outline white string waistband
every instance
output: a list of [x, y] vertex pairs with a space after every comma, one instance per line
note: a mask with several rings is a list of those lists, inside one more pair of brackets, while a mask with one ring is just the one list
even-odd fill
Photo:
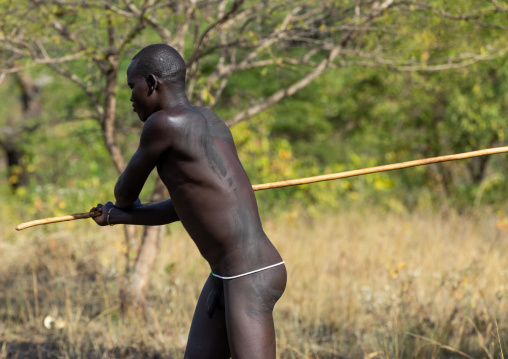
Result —
[[225, 277], [218, 275], [212, 272], [211, 274], [216, 277], [221, 279], [230, 280], [228, 279], [233, 279], [241, 277], [255, 273], [268, 269], [281, 265], [285, 263], [285, 261], [282, 261], [282, 262], [265, 267], [235, 276]]

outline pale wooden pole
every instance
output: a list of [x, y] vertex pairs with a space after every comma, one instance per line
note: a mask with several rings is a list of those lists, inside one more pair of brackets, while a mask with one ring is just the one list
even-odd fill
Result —
[[[425, 165], [442, 162], [458, 160], [508, 152], [508, 146], [463, 153], [436, 157], [410, 161], [355, 170], [331, 174], [303, 178], [262, 184], [254, 185], [252, 187], [254, 191], [292, 186], [332, 180], [369, 174]], [[59, 217], [55, 217], [37, 220], [24, 223], [17, 226], [16, 230], [20, 230], [34, 226], [65, 221], [95, 217], [102, 213], [96, 212], [91, 213], [82, 213]]]
[[31, 227], [39, 225], [68, 221], [79, 219], [92, 218], [102, 214], [99, 212], [87, 212], [85, 213], [81, 213], [68, 215], [64, 216], [47, 218], [43, 219], [35, 220], [28, 222], [22, 223], [17, 226], [16, 229], [18, 231]]
[[489, 149], [436, 157], [410, 161], [387, 165], [379, 166], [356, 170], [349, 171], [332, 174], [322, 175], [297, 179], [254, 185], [253, 186], [254, 191], [276, 188], [299, 185], [332, 180], [368, 174], [412, 167], [425, 165], [442, 162], [458, 160], [508, 152], [508, 147], [498, 147]]

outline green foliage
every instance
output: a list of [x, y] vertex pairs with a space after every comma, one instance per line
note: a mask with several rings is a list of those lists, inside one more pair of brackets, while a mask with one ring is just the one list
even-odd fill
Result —
[[[292, 97], [286, 99], [248, 121], [234, 127], [233, 131], [242, 161], [253, 183], [261, 183], [349, 170], [421, 158], [481, 149], [505, 144], [508, 129], [506, 124], [508, 79], [507, 55], [461, 68], [437, 72], [414, 71], [395, 72], [393, 68], [446, 65], [445, 58], [453, 65], [462, 58], [472, 58], [472, 53], [485, 54], [506, 41], [506, 11], [492, 11], [493, 3], [469, 0], [450, 6], [442, 0], [425, 2], [430, 8], [419, 8], [415, 5], [392, 8], [373, 20], [370, 27], [352, 38], [348, 46], [334, 68]], [[31, 179], [27, 187], [9, 195], [6, 168], [0, 168], [2, 192], [25, 208], [43, 208], [46, 215], [51, 206], [56, 212], [80, 212], [100, 201], [110, 199], [116, 175], [104, 145], [99, 120], [90, 115], [94, 113], [89, 96], [75, 84], [46, 67], [30, 67], [30, 76], [45, 83], [40, 90], [41, 112], [27, 121], [28, 125], [40, 124], [36, 131], [22, 133], [20, 145], [24, 152], [23, 164], [29, 171]], [[331, 207], [356, 203], [377, 203], [394, 210], [448, 204], [464, 207], [474, 204], [499, 204], [507, 191], [504, 181], [506, 155], [497, 155], [485, 160], [477, 159], [311, 185], [267, 191], [258, 194], [261, 209], [282, 209], [299, 203], [315, 214], [320, 206]], [[238, 71], [230, 77], [221, 96], [216, 99], [213, 92], [219, 85], [211, 80], [220, 58], [220, 51], [212, 51], [220, 31], [210, 39], [209, 54], [195, 68], [194, 96], [215, 109], [223, 119], [228, 119], [254, 102], [296, 82], [326, 56], [325, 50], [316, 51], [305, 64], [283, 61], [303, 57], [317, 40], [328, 38], [335, 41], [344, 35], [342, 24], [370, 10], [369, 5], [360, 1], [357, 9], [351, 2], [327, 1], [321, 6], [328, 6], [331, 15], [315, 25], [317, 31], [307, 33], [309, 38], [286, 41], [283, 46], [268, 45], [260, 50], [258, 60], [277, 60], [268, 65]], [[38, 12], [23, 2], [5, 1], [5, 17], [0, 24], [1, 35], [16, 31], [39, 38], [53, 57], [80, 51], [77, 43], [56, 34], [49, 25], [53, 21], [64, 23], [70, 32], [78, 33], [88, 47], [83, 56], [65, 65], [104, 106], [104, 75], [96, 65], [108, 55], [108, 20], [115, 26], [115, 37], [120, 38], [133, 29], [131, 19], [111, 10], [105, 10], [102, 1], [91, 1], [81, 8], [71, 2], [48, 6]], [[143, 45], [161, 41], [160, 35], [149, 26], [123, 47], [118, 73], [116, 140], [127, 159], [135, 150], [141, 125], [131, 110], [125, 72], [132, 56]], [[242, 43], [233, 56], [243, 56], [281, 24], [291, 10], [274, 0], [264, 22], [239, 23], [235, 40]], [[15, 126], [20, 113], [19, 90], [9, 76], [0, 86], [3, 108], [0, 127]], [[177, 10], [169, 8], [156, 10], [151, 14], [173, 34], [185, 20]], [[194, 15], [194, 32], [204, 31], [215, 19], [197, 9]], [[188, 59], [193, 52], [195, 35], [188, 32], [183, 52]], [[310, 27], [302, 18], [290, 25], [293, 29]], [[304, 10], [315, 9], [315, 2], [299, 1]], [[19, 57], [14, 65], [34, 65], [25, 57]], [[26, 15], [21, 26], [15, 20], [20, 13]], [[460, 22], [453, 18], [465, 15], [471, 18]], [[508, 5], [498, 0], [501, 9]], [[248, 6], [262, 3], [253, 0]]]

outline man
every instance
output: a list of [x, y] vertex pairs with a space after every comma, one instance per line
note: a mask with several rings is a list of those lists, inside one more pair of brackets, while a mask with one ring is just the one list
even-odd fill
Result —
[[[281, 257], [263, 231], [252, 186], [239, 160], [231, 133], [223, 121], [211, 110], [191, 105], [185, 93], [185, 63], [176, 50], [166, 45], [150, 45], [142, 50], [133, 58], [127, 71], [128, 84], [132, 91], [131, 100], [134, 110], [144, 124], [138, 149], [119, 178], [115, 187], [116, 205], [110, 202], [93, 208], [103, 213], [94, 220], [101, 226], [119, 224], [161, 225], [180, 220], [213, 271], [205, 283], [197, 304], [189, 335], [185, 358], [275, 358], [275, 334], [272, 313], [274, 305], [283, 293], [286, 285], [286, 269]], [[141, 207], [138, 196], [147, 178], [155, 166], [172, 199], [156, 204]]]

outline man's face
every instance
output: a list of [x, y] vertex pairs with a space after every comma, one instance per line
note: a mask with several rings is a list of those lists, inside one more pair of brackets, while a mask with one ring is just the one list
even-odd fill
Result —
[[139, 118], [142, 122], [146, 121], [150, 115], [159, 110], [156, 101], [156, 96], [155, 91], [151, 93], [145, 76], [136, 73], [136, 67], [138, 59], [132, 61], [127, 70], [127, 82], [132, 91], [130, 99], [133, 107], [133, 111], [137, 113]]

